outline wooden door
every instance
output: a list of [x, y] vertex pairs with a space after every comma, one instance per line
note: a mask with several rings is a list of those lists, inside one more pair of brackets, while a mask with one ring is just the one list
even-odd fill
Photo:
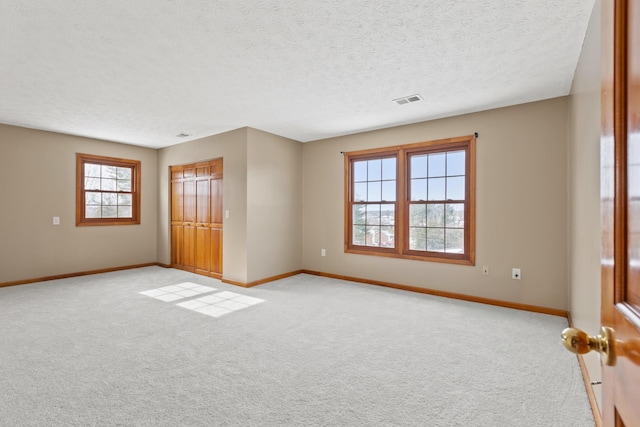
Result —
[[195, 173], [194, 168], [189, 168], [184, 170], [183, 193], [183, 255], [183, 266], [189, 271], [195, 271], [196, 229], [195, 225], [196, 217], [196, 203], [195, 180], [194, 182]]
[[219, 162], [212, 164], [210, 186], [210, 210], [211, 214], [210, 233], [211, 238], [210, 265], [211, 276], [219, 278], [222, 276], [222, 263], [223, 223], [223, 206], [222, 202], [223, 164], [221, 159]]
[[222, 195], [223, 163], [222, 159], [216, 159], [211, 161], [171, 167], [171, 266], [200, 274], [218, 278], [222, 277]]
[[195, 221], [196, 231], [196, 258], [195, 263], [196, 273], [209, 275], [210, 269], [211, 243], [210, 226], [211, 219], [210, 212], [210, 167], [209, 163], [200, 163], [196, 165], [195, 191], [196, 207], [196, 217]]
[[603, 218], [602, 285], [602, 303], [601, 310], [602, 324], [612, 329], [614, 336], [610, 343], [615, 356], [609, 366], [603, 362], [603, 384], [602, 421], [605, 426], [640, 426], [640, 3], [636, 0], [605, 0], [602, 4], [602, 60], [603, 68], [601, 157], [601, 198]]

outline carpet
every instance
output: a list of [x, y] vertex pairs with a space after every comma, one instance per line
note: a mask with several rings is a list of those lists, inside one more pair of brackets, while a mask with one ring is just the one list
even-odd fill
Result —
[[[559, 337], [568, 322], [563, 318], [302, 274], [246, 289], [183, 271], [158, 267], [136, 269], [5, 288], [0, 288], [0, 426], [498, 426], [594, 426], [593, 420], [576, 357], [564, 350]], [[214, 294], [228, 292], [227, 301], [260, 301], [216, 316], [190, 308], [199, 297], [218, 302]], [[148, 291], [188, 283], [215, 290], [165, 301], [143, 294]]]

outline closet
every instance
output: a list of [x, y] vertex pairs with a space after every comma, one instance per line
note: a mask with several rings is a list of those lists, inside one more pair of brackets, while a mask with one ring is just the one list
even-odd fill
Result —
[[177, 268], [216, 278], [222, 278], [222, 248], [223, 218], [222, 203], [223, 159], [215, 159], [209, 161], [171, 167], [171, 266]]

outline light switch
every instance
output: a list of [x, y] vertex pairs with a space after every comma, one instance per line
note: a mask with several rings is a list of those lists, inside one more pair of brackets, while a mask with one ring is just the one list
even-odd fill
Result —
[[53, 225], [60, 225], [60, 217], [54, 216], [53, 219]]
[[225, 219], [229, 219], [230, 217], [230, 212], [229, 210], [225, 210]]

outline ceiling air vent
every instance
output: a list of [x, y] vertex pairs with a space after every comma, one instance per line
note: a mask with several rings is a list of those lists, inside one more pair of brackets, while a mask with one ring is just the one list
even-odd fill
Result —
[[423, 99], [419, 94], [416, 94], [412, 95], [392, 100], [395, 102], [399, 105], [402, 105], [415, 102], [420, 101]]

